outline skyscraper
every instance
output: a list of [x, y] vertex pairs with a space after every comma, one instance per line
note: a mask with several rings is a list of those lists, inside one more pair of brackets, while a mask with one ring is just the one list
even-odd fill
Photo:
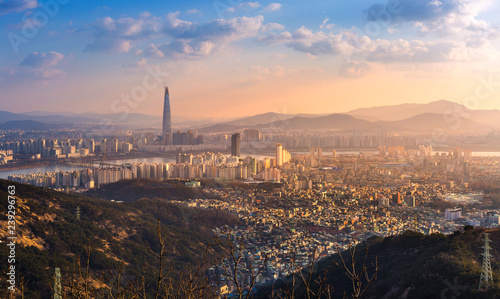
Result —
[[234, 156], [239, 157], [240, 155], [240, 134], [238, 133], [236, 133], [231, 136], [231, 155]]
[[282, 144], [278, 143], [277, 142], [276, 149], [276, 165], [279, 167], [283, 165], [283, 151]]
[[171, 114], [170, 107], [169, 94], [168, 87], [165, 87], [164, 103], [163, 120], [162, 132], [164, 143], [168, 145], [172, 143], [171, 141], [172, 137], [171, 130]]

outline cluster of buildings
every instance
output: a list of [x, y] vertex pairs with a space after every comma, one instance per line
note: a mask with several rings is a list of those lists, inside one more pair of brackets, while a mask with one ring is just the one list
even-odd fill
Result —
[[0, 150], [0, 164], [5, 164], [9, 161], [13, 160], [13, 151], [11, 150]]
[[[230, 235], [231, 240], [236, 244], [244, 242], [244, 260], [242, 264], [251, 269], [265, 268], [256, 280], [258, 285], [266, 285], [286, 276], [309, 264], [312, 260], [312, 252], [315, 259], [320, 259], [337, 251], [346, 249], [349, 244], [356, 244], [374, 236], [384, 237], [399, 234], [409, 230], [417, 231], [428, 234], [437, 232], [450, 233], [464, 226], [462, 217], [448, 219], [444, 212], [429, 208], [426, 204], [432, 202], [434, 198], [431, 186], [400, 186], [380, 191], [381, 198], [412, 190], [418, 198], [418, 206], [412, 207], [392, 200], [389, 205], [381, 205], [380, 200], [374, 199], [374, 190], [357, 187], [327, 185], [319, 186], [316, 182], [312, 189], [303, 189], [299, 190], [280, 188], [270, 191], [258, 187], [214, 189], [203, 189], [210, 199], [193, 199], [188, 202], [178, 202], [193, 207], [222, 210], [237, 215], [242, 224], [229, 229], [217, 229], [214, 233], [224, 236]], [[232, 261], [228, 259], [210, 268], [207, 274], [220, 288], [228, 293], [235, 291], [235, 286], [227, 277]], [[242, 272], [240, 279], [251, 279]], [[291, 257], [295, 257], [295, 266], [291, 262]]]
[[[258, 285], [268, 284], [295, 271], [311, 262], [374, 236], [386, 237], [412, 230], [424, 233], [451, 233], [466, 225], [493, 227], [500, 225], [500, 210], [491, 204], [491, 199], [486, 193], [473, 189], [473, 183], [499, 182], [500, 178], [500, 159], [496, 157], [473, 157], [470, 150], [457, 148], [444, 152], [434, 152], [431, 146], [418, 144], [418, 136], [359, 133], [351, 134], [314, 132], [307, 134], [284, 132], [263, 132], [253, 129], [243, 129], [239, 133], [202, 136], [193, 131], [172, 133], [169, 94], [165, 87], [163, 127], [160, 137], [152, 131], [118, 136], [104, 136], [98, 139], [75, 133], [67, 138], [51, 138], [27, 139], [33, 136], [12, 136], [0, 145], [0, 164], [18, 154], [37, 155], [44, 157], [67, 158], [108, 153], [127, 153], [134, 149], [153, 152], [177, 152], [176, 163], [140, 163], [81, 169], [67, 172], [45, 173], [9, 176], [8, 180], [51, 188], [94, 188], [125, 179], [144, 178], [156, 180], [180, 179], [196, 189], [202, 179], [212, 179], [241, 182], [240, 187], [204, 188], [208, 198], [195, 198], [179, 203], [194, 207], [227, 211], [237, 216], [243, 225], [217, 229], [214, 233], [245, 244], [243, 253], [245, 267], [254, 269], [265, 267], [256, 279]], [[223, 293], [232, 294], [236, 288], [227, 278], [231, 260], [225, 260], [207, 270], [207, 274]], [[270, 157], [259, 159], [251, 156], [243, 157], [241, 153], [244, 147], [268, 150]], [[372, 152], [343, 153], [323, 148], [364, 148], [379, 149]], [[292, 156], [286, 148], [300, 149], [301, 153]], [[274, 189], [259, 187], [266, 182], [274, 182]], [[244, 280], [251, 279], [244, 271], [236, 274]], [[212, 152], [230, 150], [230, 155]], [[290, 260], [295, 256], [295, 266]]]
[[[234, 156], [228, 156], [218, 153], [206, 152], [198, 155], [186, 154], [177, 154], [176, 163], [155, 163], [151, 164], [139, 163], [119, 165], [109, 165], [105, 167], [87, 168], [73, 171], [10, 175], [9, 180], [43, 187], [58, 188], [62, 187], [75, 188], [92, 188], [126, 179], [144, 178], [157, 180], [172, 179], [183, 179], [190, 180], [206, 178], [213, 179], [219, 179], [227, 181], [240, 180], [254, 180], [279, 182], [281, 178], [281, 171], [277, 166], [279, 159], [271, 159], [267, 158], [260, 160], [251, 157], [241, 158]], [[280, 152], [287, 152], [280, 148]]]
[[11, 151], [13, 155], [26, 155], [38, 158], [57, 158], [61, 159], [68, 158], [75, 158], [87, 156], [91, 154], [93, 155], [119, 153], [130, 153], [133, 147], [132, 143], [124, 141], [120, 141], [116, 138], [112, 138], [108, 139], [104, 138], [97, 142], [91, 138], [89, 139], [62, 139], [64, 140], [52, 139], [48, 140], [44, 139], [10, 142], [0, 143], [0, 149]]
[[[470, 187], [471, 181], [489, 182], [500, 180], [500, 170], [493, 167], [500, 160], [495, 157], [487, 158], [471, 157], [468, 151], [459, 149], [444, 153], [432, 153], [431, 148], [427, 147], [414, 152], [398, 147], [384, 153], [351, 155], [324, 154], [319, 148], [311, 149], [310, 154], [295, 156], [281, 167], [281, 186], [271, 190], [249, 184], [247, 188], [204, 189], [210, 199], [193, 199], [184, 204], [194, 207], [223, 210], [237, 215], [243, 224], [229, 229], [231, 238], [236, 243], [243, 241], [245, 245], [243, 264], [253, 269], [261, 267], [267, 261], [262, 272], [257, 278], [258, 285], [266, 285], [297, 270], [290, 267], [292, 255], [297, 257], [297, 267], [306, 266], [311, 260], [311, 253], [315, 252], [318, 259], [373, 236], [385, 237], [411, 230], [427, 234], [436, 233], [450, 234], [466, 225], [498, 227], [500, 219], [500, 208], [491, 205], [487, 195]], [[233, 293], [236, 287], [227, 277], [231, 260], [227, 260], [211, 267], [207, 274], [220, 288], [221, 292]], [[216, 230], [217, 234], [227, 233], [227, 229]], [[451, 201], [455, 197], [468, 200]], [[249, 279], [242, 271], [242, 279]], [[487, 169], [483, 165], [493, 165]]]

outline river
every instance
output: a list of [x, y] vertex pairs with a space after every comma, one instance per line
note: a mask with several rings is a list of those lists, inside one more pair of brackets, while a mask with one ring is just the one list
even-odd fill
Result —
[[[49, 172], [70, 171], [80, 169], [83, 167], [60, 165], [51, 165], [49, 166], [42, 166], [20, 169], [12, 169], [0, 171], [0, 178], [5, 179], [10, 175], [18, 174], [41, 173]], [[113, 164], [134, 163], [147, 163], [145, 164], [160, 163], [175, 162], [175, 158], [153, 157], [149, 157], [145, 158], [137, 158], [113, 160], [106, 161]], [[258, 159], [261, 160], [267, 157], [273, 158], [275, 153], [263, 154], [255, 154], [244, 152], [242, 152], [240, 156], [245, 157], [249, 155]], [[500, 157], [500, 152], [473, 152], [472, 155], [476, 157], [491, 157], [495, 156]], [[337, 155], [348, 154], [359, 154], [360, 152], [367, 153], [376, 153], [376, 151], [354, 151], [337, 151]], [[310, 153], [305, 151], [297, 152], [292, 151], [291, 154], [296, 155], [300, 154], [302, 155]], [[331, 156], [332, 152], [330, 151], [324, 151], [322, 156]], [[448, 153], [443, 151], [436, 151], [433, 153]]]

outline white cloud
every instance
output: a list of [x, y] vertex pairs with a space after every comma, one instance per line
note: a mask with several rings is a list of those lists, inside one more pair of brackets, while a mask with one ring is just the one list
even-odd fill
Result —
[[303, 26], [293, 32], [274, 32], [258, 38], [261, 42], [269, 44], [283, 44], [297, 51], [316, 56], [327, 55], [343, 55], [347, 57], [355, 56], [359, 60], [377, 61], [386, 63], [393, 62], [436, 62], [457, 61], [488, 60], [498, 56], [498, 52], [487, 41], [474, 39], [467, 40], [443, 39], [425, 41], [419, 40], [409, 40], [399, 39], [395, 40], [377, 39], [371, 39], [367, 36], [360, 36], [353, 30], [341, 30], [337, 33], [327, 32], [321, 30], [313, 31]]
[[161, 58], [165, 57], [164, 53], [154, 44], [150, 44], [143, 50], [139, 50], [135, 53], [138, 55], [143, 55], [147, 57], [160, 58]]
[[215, 20], [207, 23], [198, 24], [178, 19], [178, 13], [169, 13], [160, 31], [173, 40], [160, 44], [149, 45], [142, 54], [148, 57], [155, 57], [159, 58], [169, 56], [200, 57], [209, 55], [222, 49], [232, 43], [243, 39], [257, 36], [260, 32], [267, 32], [273, 30], [282, 30], [284, 27], [278, 24], [272, 23], [264, 24], [264, 19], [262, 16], [250, 17], [239, 17], [226, 20], [222, 19]]
[[262, 11], [264, 12], [268, 12], [277, 11], [281, 9], [282, 5], [283, 4], [277, 3], [271, 3], [265, 7]]
[[248, 10], [255, 9], [261, 7], [260, 3], [256, 2], [243, 2], [235, 6], [232, 6], [226, 9], [226, 12], [231, 13], [233, 13], [240, 10]]
[[[137, 19], [127, 17], [116, 19], [109, 17], [99, 19], [80, 32], [88, 32], [93, 39], [83, 51], [110, 52], [128, 52], [140, 42], [162, 37], [166, 42], [151, 44], [144, 49], [137, 49], [133, 51], [138, 55], [160, 58], [173, 55], [183, 55], [192, 57], [209, 55], [222, 49], [234, 42], [244, 39], [254, 37], [264, 32], [281, 31], [286, 27], [276, 23], [264, 23], [264, 17], [259, 15], [254, 17], [237, 17], [229, 19], [218, 19], [205, 23], [196, 23], [179, 19], [180, 12], [168, 13], [164, 18], [155, 17], [148, 13], [144, 13]], [[246, 2], [241, 5], [256, 7], [258, 2]]]
[[498, 28], [492, 26], [488, 22], [478, 19], [479, 13], [486, 10], [493, 1], [490, 0], [398, 0], [396, 8], [379, 4], [371, 5], [365, 12], [368, 21], [375, 21], [381, 23], [387, 23], [387, 25], [401, 25], [406, 23], [411, 24], [421, 33], [426, 34], [436, 34], [442, 36], [449, 36], [473, 38], [473, 37], [488, 38], [495, 36], [499, 32]]

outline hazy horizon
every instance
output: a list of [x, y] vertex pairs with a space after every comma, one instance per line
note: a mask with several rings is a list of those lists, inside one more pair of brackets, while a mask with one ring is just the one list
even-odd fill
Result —
[[[211, 119], [221, 121], [227, 121], [250, 117], [272, 113], [286, 114], [291, 115], [300, 115], [323, 116], [335, 114], [345, 114], [361, 109], [375, 109], [385, 107], [395, 107], [401, 105], [424, 105], [444, 101], [454, 104], [464, 105], [463, 104], [450, 101], [446, 100], [439, 100], [437, 101], [433, 101], [426, 103], [404, 103], [392, 105], [370, 106], [364, 107], [360, 107], [352, 110], [344, 111], [339, 111], [316, 113], [285, 113], [273, 111], [266, 111], [256, 112], [256, 114], [251, 114], [229, 117], [194, 116], [180, 115], [175, 114], [173, 110], [172, 117], [180, 118], [180, 119], [184, 118], [196, 120], [197, 119], [203, 120], [206, 119]], [[48, 111], [38, 110], [22, 112], [17, 112], [2, 110], [7, 112], [19, 114], [34, 115], [32, 116], [41, 115], [62, 115], [67, 116], [73, 114], [77, 115], [96, 114], [106, 114], [102, 113], [90, 111], [81, 112], [61, 111]], [[153, 116], [162, 117], [162, 113], [151, 114], [147, 114], [143, 114]], [[498, 109], [483, 109], [486, 110], [500, 110]], [[476, 110], [475, 108], [470, 110]], [[467, 108], [469, 107], [463, 105]]]

